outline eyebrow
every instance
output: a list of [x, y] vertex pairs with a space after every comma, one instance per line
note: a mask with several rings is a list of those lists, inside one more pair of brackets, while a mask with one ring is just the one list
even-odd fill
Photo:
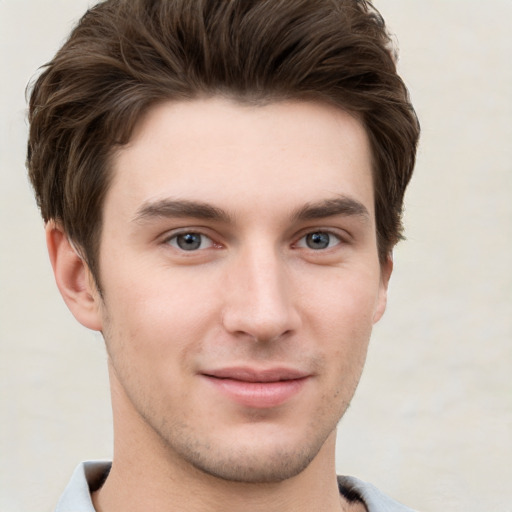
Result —
[[142, 222], [157, 218], [170, 218], [175, 217], [182, 218], [189, 217], [208, 220], [213, 220], [228, 223], [231, 221], [231, 217], [226, 211], [206, 203], [187, 200], [180, 200], [165, 199], [161, 200], [146, 202], [138, 210], [134, 218], [134, 222]]
[[367, 208], [360, 202], [352, 198], [344, 196], [332, 199], [328, 199], [315, 203], [309, 203], [302, 207], [294, 213], [294, 218], [299, 221], [313, 220], [336, 216], [358, 216], [362, 217], [366, 220], [370, 220], [370, 215]]
[[[183, 218], [187, 217], [229, 223], [233, 222], [232, 216], [222, 209], [206, 203], [188, 200], [161, 199], [163, 200], [145, 202], [138, 210], [134, 218], [134, 222], [143, 222], [158, 218]], [[360, 202], [350, 197], [342, 196], [337, 198], [325, 200], [313, 203], [308, 203], [293, 213], [292, 218], [296, 221], [303, 221], [319, 219], [336, 216], [360, 216], [368, 220], [371, 218], [367, 208]]]

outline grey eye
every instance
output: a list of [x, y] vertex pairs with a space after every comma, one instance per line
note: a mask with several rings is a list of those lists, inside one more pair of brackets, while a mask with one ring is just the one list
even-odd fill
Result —
[[212, 240], [206, 236], [200, 233], [192, 232], [178, 234], [169, 239], [169, 244], [174, 247], [180, 249], [184, 251], [194, 251], [200, 249], [204, 249], [212, 246], [213, 244]]
[[306, 245], [311, 249], [324, 249], [329, 247], [330, 241], [330, 234], [323, 232], [318, 232], [314, 233], [311, 233], [306, 236]]
[[297, 244], [298, 247], [310, 249], [315, 250], [321, 250], [329, 248], [339, 244], [341, 241], [339, 237], [331, 233], [323, 231], [316, 231], [318, 232], [313, 232], [306, 235], [299, 240]]

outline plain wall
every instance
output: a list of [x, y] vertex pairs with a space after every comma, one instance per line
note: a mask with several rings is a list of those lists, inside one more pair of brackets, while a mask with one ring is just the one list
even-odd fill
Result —
[[[410, 506], [423, 511], [512, 512], [512, 144], [512, 2], [508, 0], [376, 0], [400, 46], [399, 67], [410, 90], [423, 130], [415, 177], [407, 195], [405, 223], [408, 240], [397, 246], [387, 314], [375, 330], [364, 376], [353, 403], [339, 427], [338, 471], [368, 480]], [[46, 252], [42, 225], [24, 169], [27, 124], [24, 88], [39, 66], [50, 59], [89, 2], [82, 0], [0, 0], [0, 210], [1, 220], [0, 253], [0, 511], [51, 511], [76, 464], [83, 459], [110, 457], [112, 440], [105, 351], [101, 337], [82, 328], [71, 316], [57, 292]]]

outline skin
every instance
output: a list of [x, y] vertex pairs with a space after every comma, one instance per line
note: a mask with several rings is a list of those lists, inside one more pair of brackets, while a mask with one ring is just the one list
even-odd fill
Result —
[[[105, 200], [99, 264], [102, 295], [98, 293], [87, 268], [56, 223], [47, 224], [48, 246], [59, 289], [75, 317], [89, 328], [102, 331], [107, 346], [114, 416], [114, 463], [105, 485], [93, 497], [97, 511], [151, 510], [256, 511], [365, 510], [340, 498], [337, 488], [334, 461], [336, 425], [349, 405], [361, 374], [372, 327], [384, 313], [391, 262], [378, 263], [370, 150], [365, 130], [357, 119], [338, 109], [318, 103], [286, 102], [250, 107], [220, 97], [155, 106], [138, 125], [131, 142], [113, 156], [113, 182]], [[293, 373], [293, 383], [285, 393], [280, 383], [247, 384], [245, 371], [255, 372], [254, 380], [276, 380], [274, 374]], [[238, 368], [236, 378], [220, 378], [218, 372], [230, 372]]]

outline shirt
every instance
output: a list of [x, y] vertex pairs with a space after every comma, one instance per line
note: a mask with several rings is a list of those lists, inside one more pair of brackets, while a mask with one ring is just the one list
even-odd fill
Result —
[[[70, 481], [58, 503], [55, 512], [95, 512], [90, 494], [101, 487], [109, 473], [111, 465], [109, 461], [88, 461], [80, 464], [75, 470]], [[377, 488], [370, 484], [353, 477], [345, 476], [338, 476], [338, 483], [342, 493], [356, 497], [364, 503], [369, 512], [414, 512], [413, 510], [398, 503], [381, 492]]]

